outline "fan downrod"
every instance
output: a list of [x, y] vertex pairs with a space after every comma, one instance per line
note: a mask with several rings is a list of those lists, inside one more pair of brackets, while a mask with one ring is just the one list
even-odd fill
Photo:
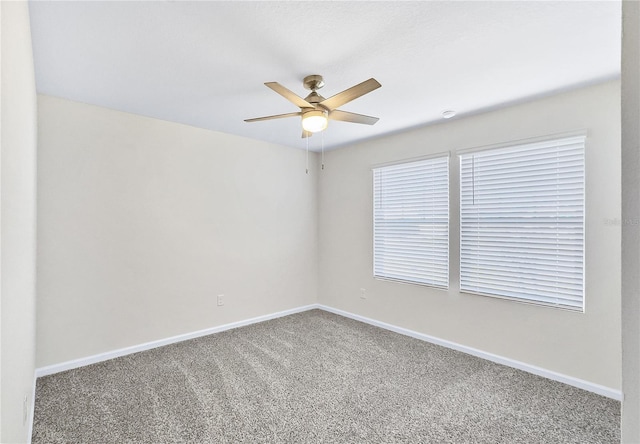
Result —
[[303, 80], [303, 82], [304, 88], [312, 91], [316, 91], [324, 86], [324, 81], [322, 76], [320, 75], [307, 75]]

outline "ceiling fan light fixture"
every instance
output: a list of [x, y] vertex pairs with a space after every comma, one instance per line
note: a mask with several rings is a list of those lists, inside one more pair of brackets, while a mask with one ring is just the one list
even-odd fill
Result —
[[315, 109], [316, 110], [312, 110], [304, 112], [302, 118], [302, 126], [305, 131], [313, 133], [322, 131], [327, 128], [328, 122], [328, 115], [327, 111]]

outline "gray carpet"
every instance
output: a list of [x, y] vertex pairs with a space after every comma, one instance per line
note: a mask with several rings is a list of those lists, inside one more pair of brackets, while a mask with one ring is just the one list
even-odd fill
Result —
[[619, 443], [620, 403], [582, 390], [318, 310], [314, 310], [136, 354], [42, 378], [37, 381], [33, 443], [472, 443]]

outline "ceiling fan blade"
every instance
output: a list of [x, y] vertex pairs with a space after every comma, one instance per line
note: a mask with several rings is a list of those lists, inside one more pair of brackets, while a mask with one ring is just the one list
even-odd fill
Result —
[[375, 124], [380, 118], [369, 116], [338, 110], [333, 110], [329, 115], [329, 119], [334, 120], [355, 123], [371, 125]]
[[301, 108], [315, 108], [314, 106], [285, 87], [276, 82], [266, 82], [265, 85], [273, 90], [285, 98], [292, 103]]
[[312, 136], [314, 134], [311, 132], [303, 130], [302, 133], [302, 138], [307, 138]]
[[382, 86], [378, 81], [372, 78], [339, 93], [319, 103], [318, 104], [331, 111]]
[[295, 113], [291, 113], [275, 115], [262, 117], [257, 118], [245, 119], [245, 122], [252, 122], [268, 120], [297, 116], [301, 116], [302, 114], [301, 112], [297, 112]]

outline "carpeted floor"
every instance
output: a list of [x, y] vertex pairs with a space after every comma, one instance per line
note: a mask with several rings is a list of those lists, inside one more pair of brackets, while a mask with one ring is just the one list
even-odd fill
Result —
[[582, 390], [318, 310], [314, 310], [136, 354], [42, 378], [37, 381], [33, 443], [432, 443], [619, 443], [620, 403]]

